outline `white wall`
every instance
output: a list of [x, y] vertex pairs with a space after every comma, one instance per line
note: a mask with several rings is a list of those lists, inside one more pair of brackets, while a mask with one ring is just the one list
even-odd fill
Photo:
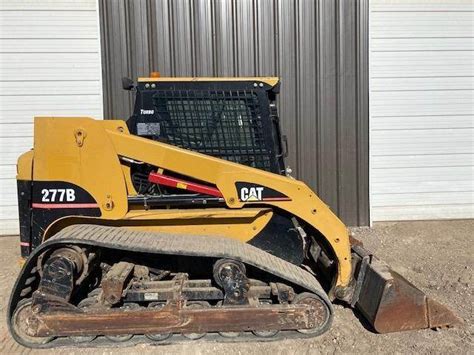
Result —
[[474, 218], [474, 12], [473, 2], [460, 0], [372, 0], [370, 6], [370, 165], [371, 221], [453, 218]]
[[18, 233], [16, 197], [15, 167], [18, 156], [33, 147], [33, 116], [90, 116], [102, 119], [102, 96], [100, 42], [97, 6], [96, 0], [0, 0], [0, 234], [9, 234]]

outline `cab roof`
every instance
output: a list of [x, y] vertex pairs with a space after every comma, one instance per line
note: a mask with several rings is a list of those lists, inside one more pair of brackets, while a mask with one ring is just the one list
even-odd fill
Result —
[[279, 77], [140, 77], [137, 82], [187, 82], [191, 81], [200, 82], [238, 81], [245, 82], [249, 81], [262, 82], [267, 84], [273, 87], [279, 83]]

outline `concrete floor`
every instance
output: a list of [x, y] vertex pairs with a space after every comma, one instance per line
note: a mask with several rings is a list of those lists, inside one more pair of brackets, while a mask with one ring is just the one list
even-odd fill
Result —
[[[115, 348], [60, 348], [53, 351], [58, 354], [149, 354], [160, 352], [171, 354], [213, 354], [217, 353], [236, 354], [290, 354], [329, 353], [334, 354], [357, 353], [382, 353], [465, 354], [474, 353], [473, 336], [473, 304], [474, 220], [409, 222], [377, 224], [372, 228], [357, 228], [352, 231], [371, 250], [430, 296], [450, 306], [466, 323], [461, 327], [436, 331], [432, 330], [422, 330], [381, 335], [370, 332], [361, 324], [351, 309], [337, 305], [335, 311], [335, 319], [331, 330], [319, 337], [310, 339], [289, 339], [267, 342], [220, 343], [211, 341], [183, 342], [169, 345], [153, 345], [143, 344], [134, 346]], [[0, 353], [5, 354], [36, 353], [50, 353], [52, 350], [34, 351], [21, 347], [12, 340], [6, 328], [5, 315], [9, 294], [19, 270], [19, 246], [17, 237], [2, 237], [0, 241]]]

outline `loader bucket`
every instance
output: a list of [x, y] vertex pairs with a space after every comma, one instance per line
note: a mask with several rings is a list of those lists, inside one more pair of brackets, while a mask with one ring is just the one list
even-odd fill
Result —
[[356, 291], [357, 299], [353, 299], [353, 303], [366, 319], [378, 333], [384, 333], [429, 328], [447, 327], [462, 324], [462, 320], [455, 315], [449, 308], [428, 297], [420, 290], [403, 277], [391, 269], [387, 264], [371, 255], [357, 240], [352, 247], [353, 254], [358, 263], [356, 270], [358, 273]]

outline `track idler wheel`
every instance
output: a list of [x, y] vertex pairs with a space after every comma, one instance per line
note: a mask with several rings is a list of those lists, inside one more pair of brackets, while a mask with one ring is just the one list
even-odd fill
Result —
[[330, 315], [329, 310], [323, 300], [315, 294], [307, 292], [304, 292], [297, 295], [294, 299], [292, 303], [297, 304], [304, 304], [312, 307], [314, 314], [314, 318], [313, 323], [310, 324], [310, 328], [304, 329], [298, 329], [298, 332], [305, 334], [309, 334], [313, 336], [319, 335], [323, 333], [326, 329], [328, 323], [330, 319]]
[[[121, 335], [107, 335], [106, 338], [114, 342], [125, 342], [129, 340], [133, 337], [133, 334], [125, 334]], [[138, 304], [134, 303], [125, 303], [120, 309], [126, 312], [131, 310], [135, 310], [141, 307]]]
[[250, 283], [246, 275], [246, 269], [244, 263], [230, 259], [220, 259], [214, 264], [213, 271], [213, 276], [217, 284], [222, 287], [225, 293], [223, 304], [227, 305], [230, 304], [236, 305], [241, 304], [248, 304], [248, 291], [250, 287]]
[[54, 337], [40, 337], [34, 336], [34, 331], [37, 327], [38, 320], [32, 308], [32, 299], [24, 299], [18, 303], [17, 307], [12, 317], [12, 329], [16, 336], [16, 337], [20, 338], [20, 342], [25, 345], [34, 347], [35, 346], [42, 345], [47, 343], [54, 339]]
[[[198, 309], [209, 308], [210, 306], [208, 302], [204, 301], [192, 301], [187, 303], [185, 307], [187, 308], [194, 309]], [[196, 340], [201, 338], [205, 336], [207, 333], [203, 332], [205, 333], [183, 333], [182, 335], [187, 338], [192, 340]]]
[[[163, 341], [171, 337], [173, 333], [159, 333], [155, 334], [145, 334], [146, 337], [151, 340], [157, 342]], [[153, 302], [148, 305], [148, 308], [152, 308], [157, 310], [158, 311], [164, 307], [165, 307], [166, 303], [162, 302]]]

